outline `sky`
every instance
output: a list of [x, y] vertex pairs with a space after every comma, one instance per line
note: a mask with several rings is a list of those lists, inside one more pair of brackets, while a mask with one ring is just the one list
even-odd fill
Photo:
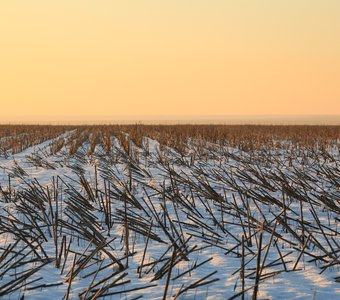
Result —
[[60, 119], [103, 118], [109, 116], [178, 116], [269, 115], [340, 115], [340, 0], [334, 0], [205, 0], [144, 0], [126, 0], [122, 1], [106, 0], [60, 0], [56, 1], [36, 0], [12, 0], [0, 2], [0, 115], [3, 120], [55, 118]]

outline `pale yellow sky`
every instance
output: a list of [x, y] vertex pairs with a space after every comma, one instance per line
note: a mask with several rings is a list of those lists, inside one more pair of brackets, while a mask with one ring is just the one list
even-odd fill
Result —
[[302, 114], [340, 114], [340, 0], [247, 0], [174, 0], [168, 1], [154, 0], [136, 1], [92, 0], [11, 0], [0, 2], [0, 115], [15, 119], [15, 116], [77, 116], [150, 115], [159, 115]]

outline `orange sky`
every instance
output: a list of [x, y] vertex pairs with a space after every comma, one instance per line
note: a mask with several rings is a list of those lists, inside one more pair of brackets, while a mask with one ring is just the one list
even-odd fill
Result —
[[287, 0], [283, 1], [263, 0], [205, 0], [174, 0], [170, 1], [150, 0], [141, 1], [85, 0], [11, 0], [0, 2], [0, 115], [13, 120], [19, 116], [62, 116], [66, 118], [86, 116], [143, 115], [188, 115], [273, 114], [340, 114], [340, 0]]

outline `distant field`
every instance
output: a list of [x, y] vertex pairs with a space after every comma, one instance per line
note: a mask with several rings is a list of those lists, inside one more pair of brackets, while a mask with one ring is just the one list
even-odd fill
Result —
[[110, 125], [76, 126], [0, 125], [0, 299], [282, 299], [335, 299], [340, 297], [340, 159], [340, 126], [195, 125]]

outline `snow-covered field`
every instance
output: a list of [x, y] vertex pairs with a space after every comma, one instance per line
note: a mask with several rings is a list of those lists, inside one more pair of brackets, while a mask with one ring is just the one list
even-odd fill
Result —
[[[190, 141], [188, 153], [183, 155], [147, 137], [143, 137], [143, 147], [138, 147], [130, 141], [127, 153], [118, 139], [112, 136], [110, 152], [99, 142], [92, 153], [89, 140], [85, 140], [75, 154], [71, 155], [68, 143], [55, 153], [51, 151], [52, 139], [16, 154], [0, 158], [0, 298], [10, 299], [243, 299], [324, 299], [340, 299], [340, 242], [339, 235], [340, 189], [339, 146], [335, 144], [327, 149], [307, 149], [295, 147], [268, 151], [243, 152], [239, 149], [207, 143], [203, 146]], [[74, 132], [67, 132], [56, 139], [68, 139]]]

